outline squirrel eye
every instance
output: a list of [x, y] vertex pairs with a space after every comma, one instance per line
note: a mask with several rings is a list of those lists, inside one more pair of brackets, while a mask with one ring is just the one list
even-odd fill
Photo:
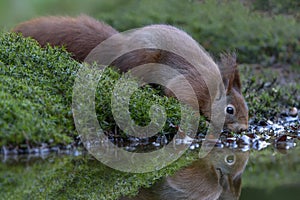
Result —
[[225, 109], [226, 113], [232, 115], [235, 113], [235, 107], [232, 105], [231, 104], [227, 105], [227, 107]]

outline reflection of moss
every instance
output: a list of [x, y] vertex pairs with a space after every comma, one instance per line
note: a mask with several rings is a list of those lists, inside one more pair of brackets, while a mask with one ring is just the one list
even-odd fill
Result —
[[[183, 166], [187, 165], [195, 159], [196, 154], [186, 154], [176, 162], [164, 169], [150, 173], [138, 174], [125, 173], [111, 169], [88, 155], [84, 156], [74, 157], [70, 156], [66, 157], [50, 157], [43, 160], [38, 160], [33, 163], [27, 163], [25, 169], [24, 164], [4, 164], [0, 165], [0, 176], [1, 196], [4, 199], [9, 199], [13, 197], [13, 199], [56, 199], [59, 197], [61, 199], [115, 199], [123, 195], [136, 194], [139, 187], [149, 187], [157, 180], [167, 175], [170, 175]], [[299, 178], [300, 170], [299, 166], [300, 158], [299, 150], [290, 151], [286, 156], [270, 149], [267, 149], [263, 151], [251, 153], [246, 169], [243, 175], [243, 188], [253, 188], [260, 189], [271, 192], [274, 188], [284, 185], [291, 185], [299, 183]]]
[[119, 171], [114, 170], [100, 163], [89, 156], [54, 158], [48, 158], [44, 161], [36, 161], [35, 164], [26, 168], [22, 165], [14, 165], [4, 164], [0, 165], [0, 176], [1, 198], [6, 199], [35, 199], [64, 199], [115, 199], [123, 195], [125, 195], [137, 193], [139, 187], [150, 187], [154, 181], [174, 172], [181, 167], [186, 165], [194, 159], [191, 155], [187, 157], [184, 156], [167, 168], [157, 171], [149, 173], [137, 174], [124, 173]]
[[17, 163], [15, 160], [11, 161], [7, 161], [7, 163], [2, 163], [0, 166], [0, 185], [1, 189], [0, 193], [1, 195], [1, 199], [24, 199], [24, 195], [32, 191], [34, 185], [38, 183], [38, 179], [45, 173], [59, 167], [70, 159], [66, 157], [64, 158], [56, 157], [54, 163], [52, 157], [48, 158], [44, 160], [40, 158], [36, 159], [24, 159], [21, 163]]

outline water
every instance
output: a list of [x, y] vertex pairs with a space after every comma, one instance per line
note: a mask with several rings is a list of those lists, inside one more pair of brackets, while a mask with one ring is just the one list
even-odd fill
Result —
[[[283, 199], [296, 199], [300, 194], [299, 185], [300, 187], [300, 148], [298, 146], [285, 152], [281, 152], [271, 146], [261, 151], [250, 151], [250, 155], [243, 153], [233, 154], [230, 149], [223, 150], [218, 148], [217, 158], [209, 159], [215, 166], [218, 165], [226, 173], [228, 172], [233, 174], [242, 169], [245, 163], [245, 169], [242, 176], [242, 185], [241, 200], [254, 199], [270, 200]], [[65, 169], [67, 174], [70, 169], [64, 168], [72, 162], [93, 159], [87, 155], [67, 154], [62, 155], [52, 153], [41, 156], [30, 155], [1, 157], [0, 172], [1, 176], [0, 180], [1, 192], [7, 195], [17, 193], [21, 197], [29, 194], [21, 192], [37, 186], [31, 183], [41, 182], [41, 177], [48, 173], [50, 178], [54, 169]], [[104, 174], [112, 174], [116, 171], [102, 165], [99, 161], [94, 160], [91, 165], [89, 161], [87, 169], [92, 170], [96, 165], [99, 170], [97, 173], [101, 181], [101, 176], [108, 177]], [[59, 182], [67, 182], [68, 178], [63, 174], [57, 177]], [[232, 162], [239, 163], [240, 170], [236, 170], [234, 167], [230, 168]], [[192, 174], [189, 182], [197, 181], [197, 174]], [[157, 187], [153, 186], [150, 190], [158, 191]], [[202, 172], [205, 165], [198, 161], [202, 167]], [[74, 190], [73, 186], [69, 185], [69, 190]], [[214, 186], [207, 182], [206, 186]], [[181, 183], [180, 179], [173, 179]], [[235, 154], [235, 158], [229, 157]], [[79, 175], [77, 171], [74, 176]], [[200, 168], [196, 173], [201, 172]], [[111, 178], [113, 183], [115, 178]], [[78, 168], [80, 165], [75, 164]], [[212, 189], [211, 193], [215, 192]], [[54, 183], [52, 179], [50, 182]], [[87, 183], [86, 187], [89, 187]], [[249, 160], [247, 161], [248, 156]]]
[[[128, 199], [187, 199], [191, 193], [186, 193], [191, 188], [196, 199], [206, 198], [233, 199], [241, 195], [240, 200], [257, 199], [269, 200], [284, 199], [297, 199], [300, 195], [300, 154], [299, 139], [300, 129], [298, 117], [283, 116], [274, 121], [268, 120], [252, 123], [248, 132], [242, 135], [234, 135], [224, 132], [209, 155], [202, 159], [197, 159], [167, 178], [157, 179], [164, 176], [165, 172], [169, 173], [167, 170], [150, 174], [132, 174], [119, 172], [102, 164], [84, 151], [75, 149], [67, 149], [63, 151], [37, 151], [33, 154], [14, 155], [13, 153], [0, 156], [0, 199], [54, 199], [58, 197], [70, 199], [102, 199], [115, 198], [131, 192], [137, 192], [138, 186], [150, 184], [156, 179], [156, 183], [147, 189], [141, 189], [137, 196]], [[159, 148], [168, 142], [169, 137], [149, 139], [150, 150]], [[190, 152], [196, 152], [200, 149], [203, 138], [201, 134], [196, 140], [191, 141]], [[127, 150], [137, 151], [140, 144], [145, 149], [145, 141], [139, 144], [137, 140], [132, 139], [132, 142], [127, 144]]]
[[[281, 152], [276, 149], [270, 147], [262, 151], [257, 152], [253, 152], [251, 155], [243, 176], [243, 188], [240, 200], [256, 199], [279, 200], [284, 199], [289, 200], [298, 199], [300, 195], [300, 147], [298, 146], [293, 149], [286, 152]], [[297, 144], [299, 145], [299, 141]]]

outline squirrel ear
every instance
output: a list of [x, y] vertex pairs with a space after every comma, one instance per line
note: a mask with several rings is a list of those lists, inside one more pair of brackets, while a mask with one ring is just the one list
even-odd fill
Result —
[[221, 63], [220, 68], [223, 80], [223, 81], [227, 94], [234, 88], [236, 90], [240, 93], [241, 93], [241, 84], [240, 79], [239, 72], [237, 68], [236, 58], [236, 54], [234, 53], [223, 53], [220, 55], [221, 61]]

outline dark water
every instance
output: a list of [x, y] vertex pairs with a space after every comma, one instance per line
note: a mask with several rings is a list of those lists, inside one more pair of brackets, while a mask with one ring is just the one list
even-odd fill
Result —
[[263, 199], [270, 200], [280, 200], [284, 199], [289, 200], [298, 199], [300, 195], [300, 191], [299, 190], [300, 186], [299, 182], [298, 184], [285, 185], [277, 187], [270, 191], [269, 191], [265, 189], [247, 188], [243, 188], [241, 199], [242, 200], [249, 200], [258, 199], [265, 200]]
[[[250, 158], [243, 175], [243, 186], [240, 200], [250, 200], [254, 199], [269, 200], [279, 200], [283, 199], [288, 200], [299, 199], [300, 193], [300, 150], [299, 146], [298, 146], [291, 150], [290, 150], [284, 154], [280, 153], [278, 150], [270, 148], [265, 150], [262, 152], [257, 152], [256, 151], [257, 155], [250, 155]], [[262, 156], [258, 156], [259, 153], [262, 153]], [[299, 142], [296, 143], [299, 145]]]

